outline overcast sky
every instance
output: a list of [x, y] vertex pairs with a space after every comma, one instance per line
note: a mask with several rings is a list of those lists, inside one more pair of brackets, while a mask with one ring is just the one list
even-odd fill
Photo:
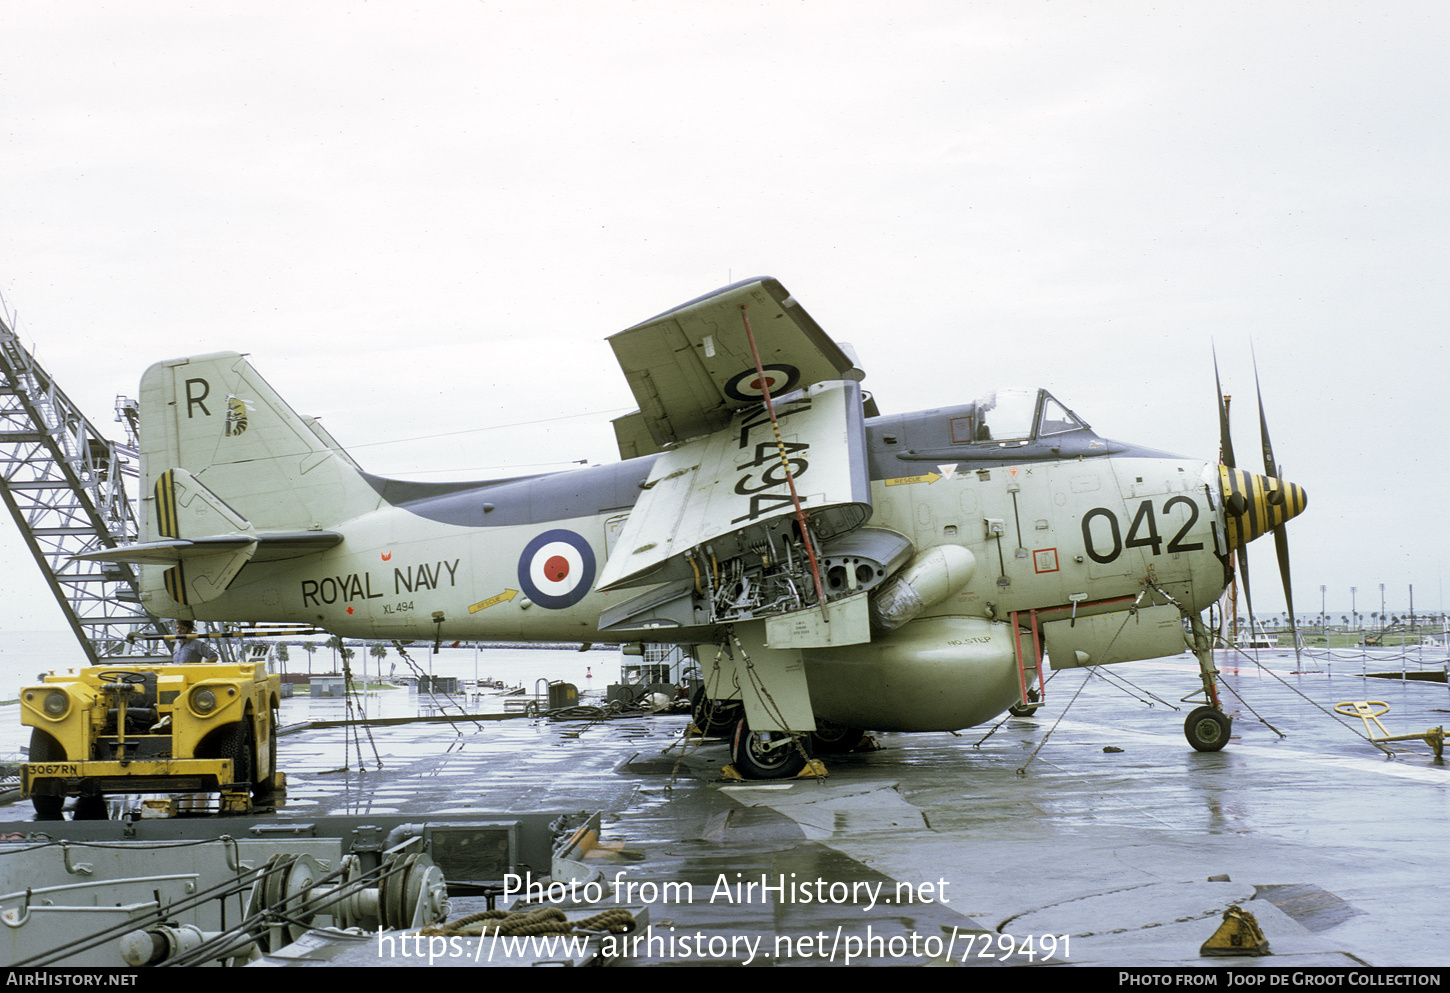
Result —
[[[153, 361], [206, 351], [240, 349], [299, 411], [316, 415], [370, 472], [430, 479], [483, 477], [617, 459], [607, 418], [634, 405], [603, 338], [673, 305], [745, 276], [775, 275], [834, 338], [854, 344], [884, 412], [964, 403], [1001, 385], [1046, 386], [1103, 435], [1211, 460], [1218, 456], [1211, 347], [1235, 404], [1240, 464], [1259, 469], [1250, 345], [1256, 351], [1277, 458], [1310, 495], [1307, 513], [1291, 525], [1297, 608], [1347, 613], [1353, 585], [1367, 613], [1385, 582], [1390, 611], [1441, 607], [1450, 500], [1445, 438], [1450, 74], [1444, 54], [1450, 5], [1436, 2], [760, 2], [196, 2], [0, 2], [0, 291], [41, 360], [93, 421], [114, 429], [111, 408]], [[2, 629], [60, 628], [60, 615], [8, 521], [0, 532]], [[1268, 540], [1254, 545], [1255, 606], [1283, 609]]]

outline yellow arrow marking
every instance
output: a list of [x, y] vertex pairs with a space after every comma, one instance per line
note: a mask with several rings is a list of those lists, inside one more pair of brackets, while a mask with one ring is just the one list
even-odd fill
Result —
[[512, 589], [505, 589], [505, 591], [483, 601], [474, 604], [468, 607], [470, 614], [479, 612], [490, 607], [506, 601], [510, 601], [518, 595], [519, 591]]
[[903, 485], [924, 482], [930, 484], [945, 477], [934, 472], [927, 474], [909, 477], [902, 477], [886, 480], [884, 484], [888, 486], [899, 485]]

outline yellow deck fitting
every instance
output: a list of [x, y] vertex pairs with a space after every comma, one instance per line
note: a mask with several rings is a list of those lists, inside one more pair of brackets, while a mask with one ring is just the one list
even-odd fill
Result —
[[1269, 944], [1252, 913], [1244, 910], [1238, 905], [1232, 905], [1224, 911], [1222, 922], [1216, 931], [1200, 948], [1200, 956], [1261, 956], [1270, 954]]
[[220, 813], [225, 814], [247, 814], [252, 812], [252, 799], [249, 790], [223, 790], [220, 795]]
[[[811, 759], [794, 778], [799, 779], [821, 779], [829, 777], [829, 773], [825, 765], [818, 759]], [[746, 782], [754, 780], [748, 780], [737, 771], [733, 764], [728, 764], [721, 769], [721, 776], [722, 780]]]
[[155, 819], [170, 818], [176, 816], [177, 810], [177, 804], [175, 798], [150, 798], [142, 801], [141, 808], [141, 818], [146, 819]]
[[1391, 735], [1378, 718], [1389, 712], [1391, 706], [1381, 701], [1352, 701], [1336, 704], [1335, 712], [1348, 716], [1359, 716], [1364, 722], [1366, 735], [1372, 742], [1379, 743], [1413, 740], [1423, 740], [1431, 747], [1437, 760], [1442, 759], [1445, 737], [1443, 726], [1429, 729], [1422, 733], [1399, 735]]

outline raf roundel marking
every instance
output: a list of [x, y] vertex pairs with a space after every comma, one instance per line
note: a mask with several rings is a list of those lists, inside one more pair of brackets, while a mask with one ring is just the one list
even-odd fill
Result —
[[542, 532], [529, 542], [521, 554], [518, 565], [518, 583], [530, 600], [542, 607], [550, 609], [564, 609], [581, 601], [589, 592], [595, 577], [596, 562], [592, 547], [579, 535], [564, 528]]
[[768, 387], [770, 394], [774, 397], [794, 389], [800, 379], [800, 372], [796, 367], [785, 364], [770, 364], [762, 367], [764, 373], [763, 386], [761, 373], [754, 368], [748, 369], [734, 376], [724, 384], [724, 391], [728, 397], [737, 401], [750, 402], [758, 401], [764, 398], [764, 387]]

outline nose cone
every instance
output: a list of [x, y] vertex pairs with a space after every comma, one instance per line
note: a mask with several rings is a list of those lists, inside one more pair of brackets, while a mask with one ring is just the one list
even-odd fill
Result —
[[1234, 549], [1265, 534], [1303, 512], [1307, 503], [1307, 496], [1302, 488], [1287, 481], [1251, 474], [1242, 470], [1219, 466], [1229, 548]]

